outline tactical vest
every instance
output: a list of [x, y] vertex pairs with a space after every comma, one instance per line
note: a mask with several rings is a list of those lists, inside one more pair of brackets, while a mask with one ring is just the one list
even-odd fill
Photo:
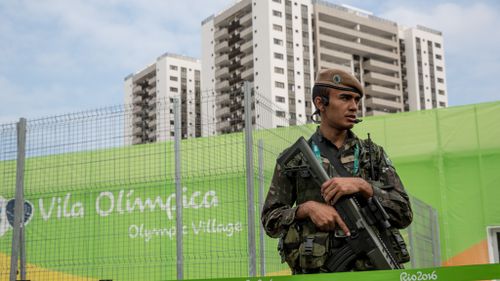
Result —
[[[317, 230], [315, 226], [310, 219], [301, 221], [297, 221], [291, 224], [287, 232], [284, 233], [280, 239], [278, 249], [282, 258], [282, 262], [287, 262], [293, 274], [312, 273], [327, 271], [322, 267], [328, 257], [336, 254], [336, 250], [345, 244], [344, 238], [341, 234], [337, 235], [333, 232], [324, 232]], [[296, 196], [296, 206], [308, 201], [316, 201], [321, 203], [325, 203], [320, 191], [320, 187], [313, 181], [310, 173], [305, 169], [286, 174], [294, 185], [294, 189]], [[359, 148], [359, 169], [355, 171], [353, 164], [354, 160], [341, 163], [355, 176], [361, 177], [368, 181], [371, 170], [370, 164], [367, 158], [368, 151], [367, 142], [356, 138], [356, 143]], [[387, 246], [395, 248], [395, 258], [401, 263], [409, 261], [409, 257], [408, 253], [401, 253], [398, 249], [405, 248], [404, 241], [398, 241]], [[369, 270], [374, 268], [371, 265], [361, 258], [352, 265], [352, 270]], [[332, 166], [327, 158], [322, 157], [322, 166], [329, 175], [333, 175], [333, 170]], [[377, 167], [373, 167], [375, 172], [382, 177], [382, 171]], [[396, 229], [389, 229], [398, 233], [400, 232]]]

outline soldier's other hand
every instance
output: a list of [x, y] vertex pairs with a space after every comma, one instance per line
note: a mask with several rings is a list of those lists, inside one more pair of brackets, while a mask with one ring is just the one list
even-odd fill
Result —
[[373, 196], [373, 190], [370, 184], [361, 178], [355, 177], [335, 177], [328, 180], [322, 184], [321, 189], [321, 193], [326, 202], [330, 202], [333, 206], [342, 196], [352, 194], [359, 192], [366, 198]]
[[297, 212], [297, 218], [304, 218], [309, 217], [314, 224], [322, 231], [333, 231], [337, 224], [349, 237], [350, 233], [349, 230], [345, 223], [334, 207], [326, 204], [314, 201], [308, 201], [302, 204], [301, 204]]

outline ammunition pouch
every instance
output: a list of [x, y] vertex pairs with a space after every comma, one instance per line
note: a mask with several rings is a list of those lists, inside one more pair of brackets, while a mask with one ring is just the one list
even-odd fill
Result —
[[303, 239], [300, 245], [299, 250], [299, 263], [301, 268], [306, 270], [313, 269], [318, 269], [323, 266], [328, 256], [329, 252], [330, 244], [329, 233], [325, 232], [318, 232], [306, 235]]
[[311, 222], [307, 223], [293, 223], [285, 234], [280, 239], [278, 245], [278, 250], [282, 259], [282, 263], [286, 262], [291, 269], [293, 274], [319, 272], [319, 270], [323, 265], [329, 254], [330, 245], [331, 243], [329, 233], [325, 232], [315, 232], [315, 229]]

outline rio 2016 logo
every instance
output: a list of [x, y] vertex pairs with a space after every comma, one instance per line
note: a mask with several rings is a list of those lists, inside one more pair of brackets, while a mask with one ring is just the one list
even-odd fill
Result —
[[[15, 199], [8, 200], [0, 196], [0, 238], [9, 230], [13, 228], [14, 222], [14, 215]], [[27, 225], [31, 219], [33, 215], [34, 208], [31, 202], [25, 200], [24, 209], [24, 224]]]
[[433, 273], [427, 273], [419, 271], [412, 273], [402, 272], [400, 275], [400, 281], [412, 281], [431, 280], [438, 280], [438, 275], [437, 275], [435, 270], [431, 272]]

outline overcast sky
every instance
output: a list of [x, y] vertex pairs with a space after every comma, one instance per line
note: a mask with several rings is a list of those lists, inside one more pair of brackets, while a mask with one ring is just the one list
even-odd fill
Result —
[[[123, 78], [154, 61], [165, 52], [180, 54], [199, 58], [201, 54], [201, 20], [231, 5], [235, 0], [186, 0], [182, 1], [164, 0], [136, 1], [126, 0], [0, 0], [0, 123], [13, 122], [22, 117], [35, 118], [99, 108], [123, 103]], [[492, 0], [477, 1], [379, 0], [353, 0], [331, 1], [336, 4], [346, 4], [372, 12], [377, 16], [409, 26], [423, 25], [443, 32], [449, 101], [450, 106], [500, 100], [500, 93], [495, 83], [499, 79], [500, 53], [500, 1]]]

